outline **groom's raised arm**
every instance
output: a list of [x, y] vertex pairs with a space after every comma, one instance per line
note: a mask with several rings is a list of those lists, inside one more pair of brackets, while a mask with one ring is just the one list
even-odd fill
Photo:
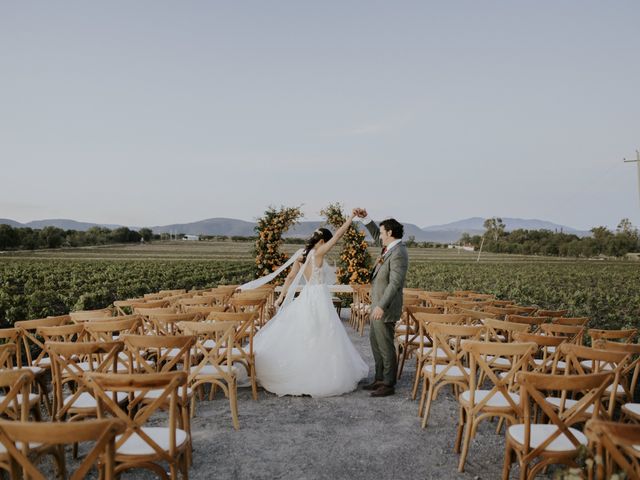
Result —
[[380, 246], [380, 232], [379, 228], [374, 221], [368, 217], [364, 217], [361, 221], [367, 229], [372, 237], [375, 243]]

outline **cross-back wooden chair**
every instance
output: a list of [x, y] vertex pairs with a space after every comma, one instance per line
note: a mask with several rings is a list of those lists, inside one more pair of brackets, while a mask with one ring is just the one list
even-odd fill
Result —
[[[631, 356], [629, 361], [625, 364], [621, 372], [620, 384], [616, 387], [616, 398], [622, 402], [626, 402], [622, 407], [623, 412], [638, 408], [638, 413], [640, 413], [640, 404], [632, 404], [640, 373], [640, 344], [634, 343], [623, 343], [615, 341], [601, 339], [594, 342], [593, 345], [595, 348], [618, 352], [623, 352]], [[635, 408], [633, 405], [639, 405]]]
[[[29, 419], [29, 413], [32, 409], [30, 401], [23, 401], [30, 398], [32, 385], [35, 380], [33, 372], [27, 369], [19, 369], [15, 370], [0, 370], [0, 388], [6, 392], [0, 398], [0, 415], [6, 419], [12, 424], [25, 424]], [[31, 442], [20, 444], [22, 454], [37, 458], [47, 453], [51, 453], [54, 457], [60, 472], [64, 470], [64, 455], [58, 450], [53, 450], [39, 443]], [[15, 468], [11, 452], [11, 446], [6, 445], [0, 432], [0, 469], [7, 471], [12, 479], [21, 477]], [[40, 420], [39, 413], [35, 420]], [[38, 421], [36, 425], [44, 425]]]
[[537, 344], [537, 352], [532, 355], [530, 371], [538, 373], [551, 373], [553, 368], [557, 370], [564, 371], [566, 364], [565, 360], [561, 361], [556, 359], [559, 345], [565, 342], [565, 337], [556, 336], [551, 336], [521, 332], [517, 332], [513, 334], [513, 340], [520, 343], [531, 342]]
[[62, 342], [81, 342], [85, 340], [85, 333], [84, 324], [81, 323], [77, 324], [72, 324], [48, 327], [38, 327], [36, 331], [37, 335], [42, 338], [44, 343], [53, 341]]
[[604, 329], [588, 329], [587, 334], [591, 337], [592, 341], [603, 340], [612, 340], [617, 341], [623, 343], [633, 343], [637, 336], [638, 330], [635, 328], [631, 328], [629, 329], [610, 330]]
[[566, 325], [551, 323], [547, 323], [540, 325], [540, 334], [551, 336], [561, 336], [566, 338], [565, 343], [570, 343], [582, 345], [585, 331], [585, 328], [581, 326], [571, 325]]
[[[475, 436], [479, 424], [487, 418], [498, 417], [505, 420], [509, 426], [515, 423], [521, 414], [519, 394], [513, 392], [516, 374], [526, 370], [530, 363], [530, 358], [537, 348], [534, 343], [501, 343], [482, 341], [465, 341], [461, 346], [463, 351], [469, 355], [470, 380], [468, 390], [463, 391], [458, 399], [460, 413], [455, 444], [455, 451], [460, 453], [458, 472], [463, 471], [472, 438]], [[496, 359], [505, 359], [511, 367], [499, 376], [495, 370]], [[483, 384], [477, 383], [480, 377], [485, 378], [488, 383], [488, 388], [483, 388]]]
[[242, 293], [244, 294], [234, 295], [229, 301], [230, 311], [236, 312], [257, 313], [257, 326], [262, 327], [266, 321], [265, 310], [267, 299], [263, 296], [252, 296], [247, 293]]
[[532, 316], [537, 313], [538, 307], [536, 306], [526, 306], [515, 304], [514, 304], [507, 307], [512, 309], [517, 310], [516, 315], [528, 316]]
[[214, 305], [214, 297], [195, 296], [193, 297], [180, 299], [176, 303], [180, 312], [185, 313], [184, 307], [189, 306], [202, 306], [206, 307]]
[[[607, 478], [611, 479], [615, 473], [620, 478], [625, 478], [629, 480], [640, 480], [640, 442], [640, 425], [633, 425], [595, 419], [586, 422], [584, 433], [592, 445], [593, 452], [601, 461], [596, 463], [596, 478], [601, 479]], [[592, 469], [589, 473], [589, 478], [594, 478]]]
[[551, 322], [555, 324], [565, 325], [569, 325], [587, 327], [589, 321], [589, 317], [551, 317]]
[[172, 306], [167, 307], [151, 308], [143, 308], [139, 307], [134, 309], [134, 314], [141, 315], [144, 317], [148, 317], [149, 315], [158, 314], [170, 314], [177, 313], [177, 308]]
[[126, 316], [116, 317], [113, 319], [88, 322], [84, 326], [89, 338], [94, 341], [112, 341], [123, 334], [135, 334], [141, 332], [142, 324], [142, 315], [128, 315]]
[[[603, 402], [607, 409], [602, 408], [601, 416], [605, 419], [613, 419], [616, 402], [616, 392], [621, 382], [622, 374], [631, 359], [631, 355], [624, 352], [611, 351], [572, 344], [563, 344], [558, 347], [558, 358], [564, 358], [566, 365], [563, 371], [565, 375], [585, 375], [591, 373], [613, 373], [612, 380], [603, 393]], [[561, 410], [572, 408], [577, 402], [577, 398], [567, 397], [567, 392], [562, 392], [559, 396], [555, 394], [549, 395], [545, 400], [551, 405]], [[581, 422], [586, 421], [592, 412], [587, 410], [583, 417], [575, 416], [574, 421]], [[552, 369], [552, 374], [557, 374], [556, 370]]]
[[463, 308], [457, 308], [456, 313], [465, 315], [465, 323], [469, 325], [483, 325], [486, 318], [495, 319], [497, 316], [493, 314], [479, 310], [471, 310]]
[[[485, 340], [492, 342], [511, 343], [513, 340], [513, 335], [516, 333], [527, 333], [531, 330], [528, 324], [512, 322], [496, 319], [485, 319], [484, 326], [486, 327]], [[507, 370], [510, 366], [503, 362]]]
[[[5, 449], [10, 460], [10, 472], [11, 478], [18, 478], [22, 476], [38, 480], [47, 480], [51, 472], [44, 472], [38, 469], [36, 464], [25, 451], [24, 445], [35, 444], [40, 445], [39, 450], [44, 448], [53, 449], [57, 452], [60, 477], [72, 480], [81, 480], [87, 477], [93, 467], [97, 468], [102, 479], [109, 480], [114, 479], [114, 447], [116, 435], [121, 434], [125, 429], [124, 423], [114, 419], [88, 420], [77, 423], [66, 423], [16, 422], [0, 420], [0, 443]], [[64, 447], [67, 443], [92, 442], [93, 446], [77, 467], [71, 476], [67, 477], [67, 472], [64, 460]]]
[[495, 299], [491, 301], [491, 305], [496, 307], [500, 307], [502, 308], [510, 306], [515, 304], [515, 302], [511, 300], [505, 300], [507, 299], [502, 300], [498, 299]]
[[[512, 462], [518, 460], [521, 479], [533, 479], [542, 469], [551, 464], [564, 464], [576, 467], [575, 459], [580, 449], [588, 444], [586, 436], [580, 431], [572, 426], [577, 418], [584, 418], [589, 409], [591, 418], [598, 418], [602, 411], [601, 402], [602, 394], [613, 377], [613, 373], [597, 373], [585, 375], [553, 375], [523, 372], [518, 374], [516, 381], [519, 386], [522, 408], [518, 423], [507, 428], [506, 443], [502, 480], [508, 480]], [[573, 392], [583, 394], [577, 403], [566, 409], [560, 411], [546, 400], [548, 391], [558, 391]], [[535, 423], [532, 406], [539, 410], [549, 419], [549, 423]]]
[[[251, 382], [252, 392], [252, 396], [254, 400], [258, 400], [257, 389], [257, 382], [255, 366], [255, 356], [253, 348], [253, 339], [257, 330], [258, 312], [215, 312], [208, 315], [206, 322], [237, 322], [236, 334], [235, 341], [236, 345], [232, 351], [232, 360], [234, 364], [239, 363], [244, 366]], [[211, 338], [205, 346], [213, 346]]]
[[458, 313], [460, 309], [473, 310], [482, 310], [489, 305], [489, 301], [477, 301], [466, 299], [467, 298], [462, 299], [453, 297], [449, 297], [448, 299], [444, 300], [445, 313]]
[[551, 317], [553, 318], [562, 317], [566, 316], [569, 312], [569, 310], [567, 309], [538, 309], [536, 313], [536, 315], [541, 316]]
[[[46, 342], [46, 348], [52, 360], [52, 383], [54, 394], [54, 405], [52, 417], [54, 421], [77, 420], [96, 416], [97, 403], [85, 382], [85, 373], [90, 372], [110, 373], [118, 371], [128, 372], [129, 367], [122, 364], [120, 355], [123, 351], [125, 345], [120, 341], [89, 341], [80, 343], [62, 342]], [[119, 395], [117, 401], [126, 401], [126, 396]]]
[[431, 405], [436, 398], [441, 388], [448, 384], [453, 387], [455, 396], [458, 397], [459, 393], [469, 388], [469, 381], [470, 369], [465, 366], [466, 354], [460, 347], [463, 342], [471, 340], [480, 340], [485, 327], [450, 324], [442, 324], [432, 323], [427, 326], [427, 334], [432, 338], [434, 351], [442, 350], [445, 354], [446, 359], [433, 354], [430, 362], [426, 362], [422, 370], [423, 386], [418, 412], [422, 419], [422, 429], [427, 426]]
[[[229, 400], [233, 426], [237, 430], [239, 426], [237, 402], [237, 385], [238, 367], [234, 365], [233, 350], [239, 346], [235, 339], [237, 330], [240, 326], [239, 322], [226, 322], [220, 321], [211, 323], [197, 322], [182, 322], [180, 326], [185, 334], [196, 336], [196, 341], [193, 354], [200, 359], [192, 368], [189, 377], [189, 384], [195, 392], [206, 384], [211, 385], [209, 399], [211, 400], [217, 388], [221, 388], [225, 395]], [[193, 416], [194, 409], [190, 412]]]
[[[157, 373], [123, 374], [86, 373], [86, 381], [98, 402], [98, 418], [113, 416], [121, 421], [126, 425], [124, 433], [116, 437], [115, 448], [116, 475], [131, 469], [142, 468], [151, 470], [163, 479], [168, 478], [165, 471], [165, 463], [169, 466], [171, 479], [177, 479], [179, 471], [184, 478], [188, 478], [190, 442], [188, 430], [179, 428], [180, 416], [178, 396], [183, 404], [187, 403], [186, 395], [187, 373], [180, 371]], [[146, 426], [152, 415], [168, 409], [167, 426]], [[130, 398], [127, 407], [113, 400], [113, 393], [121, 393]], [[153, 398], [149, 398], [152, 391]]]
[[[169, 372], [179, 370], [189, 375], [192, 363], [191, 350], [195, 343], [196, 337], [184, 335], [177, 336], [163, 335], [123, 335], [122, 337], [129, 360], [129, 374]], [[190, 422], [190, 410], [193, 406], [194, 395], [192, 389], [185, 385], [179, 388], [186, 390], [186, 394], [180, 391], [177, 399], [180, 412], [179, 426], [187, 432], [191, 439]], [[153, 401], [161, 394], [163, 390], [150, 390], [142, 401], [146, 403]], [[188, 454], [190, 463], [191, 447]], [[185, 404], [181, 401], [185, 398]]]
[[441, 323], [448, 324], [463, 324], [465, 316], [461, 314], [455, 314], [415, 312], [413, 316], [418, 326], [418, 346], [414, 352], [416, 363], [412, 393], [412, 400], [416, 398], [422, 376], [422, 370], [425, 364], [431, 360], [431, 356], [433, 355], [446, 360], [447, 356], [443, 350], [433, 350], [433, 339], [429, 336], [428, 329], [428, 325], [432, 323], [437, 324]]
[[406, 361], [421, 344], [418, 338], [419, 332], [419, 326], [417, 321], [414, 317], [415, 313], [432, 313], [436, 314], [441, 313], [440, 309], [433, 307], [427, 307], [419, 305], [403, 305], [403, 312], [400, 319], [395, 326], [396, 352], [396, 357], [398, 360], [398, 369], [397, 378], [400, 378]]
[[472, 293], [468, 295], [468, 298], [475, 300], [492, 300], [496, 299], [494, 294], [476, 293]]
[[41, 338], [38, 337], [36, 332], [39, 327], [59, 326], [71, 323], [70, 317], [66, 315], [37, 319], [20, 321], [14, 322], [14, 327], [19, 329], [23, 348], [28, 366], [38, 367], [46, 370], [50, 369], [50, 360], [47, 355]]
[[544, 323], [548, 323], [551, 321], [551, 317], [530, 316], [520, 315], [508, 315], [505, 317], [505, 321], [515, 323], [521, 323], [529, 325], [531, 333], [536, 333], [540, 330], [540, 326]]
[[365, 326], [369, 320], [369, 316], [371, 307], [371, 284], [355, 285], [354, 287], [354, 300], [351, 306], [351, 313], [354, 319], [354, 327], [362, 337], [364, 334]]

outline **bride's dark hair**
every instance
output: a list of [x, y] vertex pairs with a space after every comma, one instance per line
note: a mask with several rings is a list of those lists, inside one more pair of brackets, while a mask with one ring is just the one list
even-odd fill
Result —
[[320, 240], [328, 241], [334, 236], [329, 229], [323, 228], [318, 228], [309, 239], [306, 244], [302, 257], [302, 262], [305, 262], [308, 254], [315, 246]]

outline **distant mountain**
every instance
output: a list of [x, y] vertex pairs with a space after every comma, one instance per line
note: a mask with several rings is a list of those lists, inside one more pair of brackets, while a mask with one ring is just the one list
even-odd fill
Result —
[[0, 218], [0, 225], [3, 224], [9, 225], [10, 226], [14, 228], [17, 228], [24, 227], [24, 225], [16, 221], [9, 219], [4, 219]]
[[[194, 235], [249, 236], [254, 236], [256, 223], [247, 221], [229, 218], [211, 218], [195, 222], [150, 227], [156, 234], [163, 233], [187, 234]], [[408, 223], [403, 224], [405, 228], [404, 238], [414, 237], [415, 241], [428, 242], [449, 243], [458, 241], [463, 233], [467, 233], [471, 235], [482, 234], [484, 230], [483, 224], [486, 219], [479, 217], [474, 217], [442, 225], [435, 225], [421, 228], [414, 224]], [[0, 224], [5, 223], [15, 227], [28, 227], [39, 229], [49, 226], [54, 226], [67, 230], [85, 231], [92, 227], [98, 226], [113, 229], [122, 225], [109, 225], [75, 221], [66, 219], [54, 219], [33, 221], [24, 224], [8, 219], [0, 219]], [[569, 227], [542, 220], [532, 219], [508, 218], [501, 218], [508, 231], [517, 229], [562, 231], [566, 233], [575, 234], [581, 237], [590, 235], [590, 232], [577, 230]], [[315, 229], [325, 223], [321, 221], [302, 221], [296, 225], [284, 235], [285, 237], [306, 238], [310, 237]], [[367, 238], [371, 239], [362, 225], [358, 223], [360, 229], [367, 233]], [[138, 231], [140, 227], [128, 227]]]
[[[448, 241], [450, 242], [458, 240], [463, 233], [467, 233], [471, 235], [475, 235], [484, 233], [484, 223], [485, 219], [481, 217], [473, 217], [466, 219], [446, 224], [429, 226], [422, 229], [429, 237], [433, 235], [434, 241]], [[561, 231], [570, 234], [574, 234], [580, 237], [589, 236], [590, 232], [586, 231], [582, 231], [566, 226], [543, 220], [501, 217], [507, 231], [512, 231], [517, 229]], [[436, 237], [441, 240], [435, 240]]]

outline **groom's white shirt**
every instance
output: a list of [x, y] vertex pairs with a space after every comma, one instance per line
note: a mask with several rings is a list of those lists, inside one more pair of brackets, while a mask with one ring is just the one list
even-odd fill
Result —
[[[392, 249], [401, 242], [401, 239], [396, 239], [387, 246], [386, 249], [385, 256]], [[373, 221], [369, 216], [360, 219], [360, 220], [365, 226]]]

